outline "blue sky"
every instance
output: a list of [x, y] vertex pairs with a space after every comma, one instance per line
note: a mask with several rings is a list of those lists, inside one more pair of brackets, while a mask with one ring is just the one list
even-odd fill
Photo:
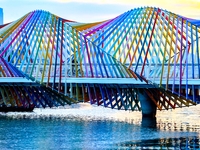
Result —
[[174, 12], [174, 13], [193, 18], [200, 19], [200, 0], [0, 0], [0, 7], [3, 8], [4, 14], [4, 24], [15, 20], [21, 17], [31, 11], [39, 9], [42, 10], [46, 10], [59, 16], [68, 19], [80, 22], [91, 22], [100, 21], [112, 18], [122, 13], [134, 8], [144, 6], [153, 6], [162, 8]]

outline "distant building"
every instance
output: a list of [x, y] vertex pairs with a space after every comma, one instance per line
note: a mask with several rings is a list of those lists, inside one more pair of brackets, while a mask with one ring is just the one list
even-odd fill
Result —
[[4, 9], [0, 8], [0, 25], [4, 24], [3, 23], [3, 10]]

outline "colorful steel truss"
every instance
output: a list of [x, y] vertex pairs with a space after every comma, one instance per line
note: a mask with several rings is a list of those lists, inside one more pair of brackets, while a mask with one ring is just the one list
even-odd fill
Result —
[[[160, 110], [193, 105], [200, 100], [199, 88], [200, 78], [200, 70], [199, 43], [200, 21], [186, 18], [158, 8], [145, 7], [131, 10], [112, 19], [100, 22], [92, 23], [80, 23], [64, 19], [45, 11], [34, 11], [11, 23], [0, 27], [0, 76], [3, 78], [27, 78], [35, 83], [13, 83], [9, 82], [0, 85], [0, 105], [24, 107], [28, 107], [32, 105], [36, 107], [49, 107], [74, 103], [91, 101], [90, 103], [118, 109], [133, 110], [141, 110], [140, 101], [138, 97], [138, 93], [146, 93], [148, 97]], [[130, 78], [131, 84], [119, 84], [115, 83], [111, 84], [101, 83], [70, 83], [66, 81], [71, 78], [98, 79], [105, 78], [108, 80], [115, 78], [124, 79]], [[141, 86], [133, 84], [137, 81], [141, 82]]]

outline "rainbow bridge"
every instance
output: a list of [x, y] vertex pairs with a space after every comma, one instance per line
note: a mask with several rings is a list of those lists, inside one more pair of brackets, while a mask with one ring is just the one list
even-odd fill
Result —
[[92, 104], [101, 105], [115, 109], [120, 109], [136, 111], [142, 111], [143, 115], [155, 115], [157, 109], [161, 110], [166, 109], [173, 109], [193, 105], [200, 103], [200, 21], [184, 17], [158, 8], [145, 7], [130, 10], [112, 19], [100, 22], [90, 23], [81, 23], [64, 19], [45, 11], [34, 11], [27, 14], [19, 19], [8, 24], [0, 26], [0, 107], [16, 107], [20, 108], [41, 107], [51, 107], [81, 102], [89, 102]]

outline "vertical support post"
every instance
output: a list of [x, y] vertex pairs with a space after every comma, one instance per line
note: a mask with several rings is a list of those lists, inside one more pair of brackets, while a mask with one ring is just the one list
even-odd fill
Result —
[[138, 94], [138, 98], [140, 102], [142, 111], [142, 121], [141, 123], [143, 127], [152, 127], [152, 128], [156, 127], [156, 112], [157, 108], [156, 106], [146, 93], [143, 91], [139, 91]]
[[157, 107], [156, 106], [146, 93], [142, 91], [138, 92], [138, 98], [140, 102], [142, 111], [142, 116], [145, 117], [152, 118], [156, 117], [156, 111]]

